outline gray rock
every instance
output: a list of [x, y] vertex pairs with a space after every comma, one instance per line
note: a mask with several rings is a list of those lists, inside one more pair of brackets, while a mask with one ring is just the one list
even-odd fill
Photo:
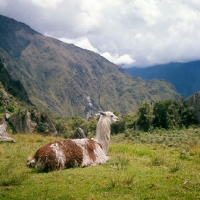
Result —
[[9, 117], [9, 121], [12, 125], [14, 127], [14, 131], [17, 133], [24, 133], [29, 134], [34, 132], [35, 131], [42, 133], [46, 135], [50, 135], [57, 136], [58, 134], [56, 129], [54, 125], [48, 116], [48, 115], [42, 112], [42, 113], [35, 110], [30, 111], [26, 110], [22, 110], [17, 113]]
[[5, 119], [8, 120], [11, 115], [9, 113], [5, 113]]
[[71, 138], [72, 139], [80, 139], [88, 137], [87, 136], [87, 135], [83, 129], [82, 128], [78, 128], [74, 134]]
[[6, 142], [14, 142], [15, 144], [15, 140], [13, 138], [9, 137], [6, 131], [6, 126], [7, 126], [5, 121], [4, 118], [0, 118], [0, 143], [1, 141]]
[[14, 128], [16, 133], [32, 133], [35, 128], [37, 124], [33, 121], [31, 119], [31, 113], [27, 110], [23, 111], [21, 111], [16, 114], [13, 115], [9, 117], [9, 121], [12, 125]]

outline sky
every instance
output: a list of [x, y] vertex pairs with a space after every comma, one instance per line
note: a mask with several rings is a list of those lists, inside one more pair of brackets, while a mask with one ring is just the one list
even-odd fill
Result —
[[163, 64], [171, 62], [187, 62], [200, 59], [200, 0], [0, 0], [0, 14], [24, 23], [30, 26], [31, 28], [44, 35], [53, 37], [68, 43], [72, 43], [79, 47], [93, 51], [103, 56], [115, 64], [125, 67], [137, 66], [138, 67], [146, 67], [159, 64]]

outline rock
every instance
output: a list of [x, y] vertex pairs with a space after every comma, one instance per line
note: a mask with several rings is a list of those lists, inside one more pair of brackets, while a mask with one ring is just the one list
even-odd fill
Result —
[[35, 110], [30, 111], [26, 110], [22, 110], [15, 114], [10, 117], [9, 118], [9, 122], [11, 123], [15, 130], [13, 130], [17, 133], [33, 133], [33, 131], [38, 131], [36, 132], [42, 133], [46, 135], [50, 135], [57, 136], [58, 134], [56, 129], [52, 122], [48, 116], [48, 115], [42, 112], [42, 113]]
[[43, 112], [39, 112], [35, 110], [33, 110], [31, 114], [32, 114], [32, 120], [34, 120], [37, 124], [37, 131], [46, 135], [58, 136], [58, 133], [54, 125], [51, 120], [47, 114]]
[[19, 111], [18, 113], [11, 116], [10, 115], [9, 121], [12, 125], [14, 128], [16, 133], [32, 133], [35, 128], [37, 124], [33, 121], [31, 119], [31, 113], [27, 110], [23, 111]]
[[78, 128], [74, 134], [71, 138], [72, 139], [77, 139], [86, 138], [87, 134], [85, 132], [82, 128]]
[[6, 142], [14, 142], [15, 144], [15, 140], [13, 138], [9, 137], [6, 131], [6, 123], [4, 119], [5, 118], [0, 118], [0, 143], [1, 141]]
[[97, 105], [95, 105], [94, 101], [92, 101], [91, 97], [85, 94], [86, 101], [85, 102], [85, 106], [84, 110], [86, 117], [87, 121], [89, 118], [96, 116], [95, 115], [99, 110]]
[[8, 120], [9, 119], [11, 115], [9, 113], [5, 113], [5, 119]]

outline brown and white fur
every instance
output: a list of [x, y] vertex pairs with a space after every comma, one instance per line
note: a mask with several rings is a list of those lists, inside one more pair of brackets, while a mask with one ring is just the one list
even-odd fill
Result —
[[28, 159], [27, 165], [30, 167], [34, 167], [38, 169], [43, 171], [47, 171], [58, 170], [70, 167], [78, 167], [93, 166], [105, 163], [109, 159], [107, 155], [108, 147], [110, 139], [110, 125], [119, 121], [117, 117], [111, 112], [107, 111], [108, 112], [99, 112], [100, 117], [97, 125], [95, 138], [89, 139], [85, 138], [83, 139], [72, 139], [60, 141], [55, 141], [47, 144], [39, 148], [36, 152], [32, 157]]

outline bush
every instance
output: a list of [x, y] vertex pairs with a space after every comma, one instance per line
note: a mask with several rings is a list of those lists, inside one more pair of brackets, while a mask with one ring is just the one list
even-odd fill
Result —
[[165, 158], [163, 157], [165, 156], [158, 154], [160, 155], [156, 155], [152, 156], [151, 161], [151, 165], [154, 166], [160, 166], [165, 164], [166, 162]]
[[120, 121], [116, 124], [112, 124], [111, 127], [111, 133], [114, 134], [123, 133], [124, 132], [126, 128], [125, 127], [125, 121], [121, 120], [118, 120]]
[[46, 123], [44, 123], [40, 122], [37, 126], [37, 131], [43, 133], [47, 132], [49, 128], [49, 125]]
[[75, 132], [78, 128], [82, 128], [88, 135], [88, 137], [92, 137], [95, 133], [96, 132], [97, 120], [93, 118], [91, 118], [88, 120], [84, 119], [80, 117], [72, 117], [69, 119], [68, 120], [60, 117], [58, 117], [54, 119], [53, 122], [57, 131], [58, 131], [59, 135], [63, 136], [65, 138], [70, 138]]
[[15, 106], [9, 105], [6, 107], [9, 112], [14, 112], [14, 107]]
[[173, 173], [174, 173], [180, 170], [181, 168], [181, 163], [177, 161], [175, 161], [170, 168], [170, 172]]

